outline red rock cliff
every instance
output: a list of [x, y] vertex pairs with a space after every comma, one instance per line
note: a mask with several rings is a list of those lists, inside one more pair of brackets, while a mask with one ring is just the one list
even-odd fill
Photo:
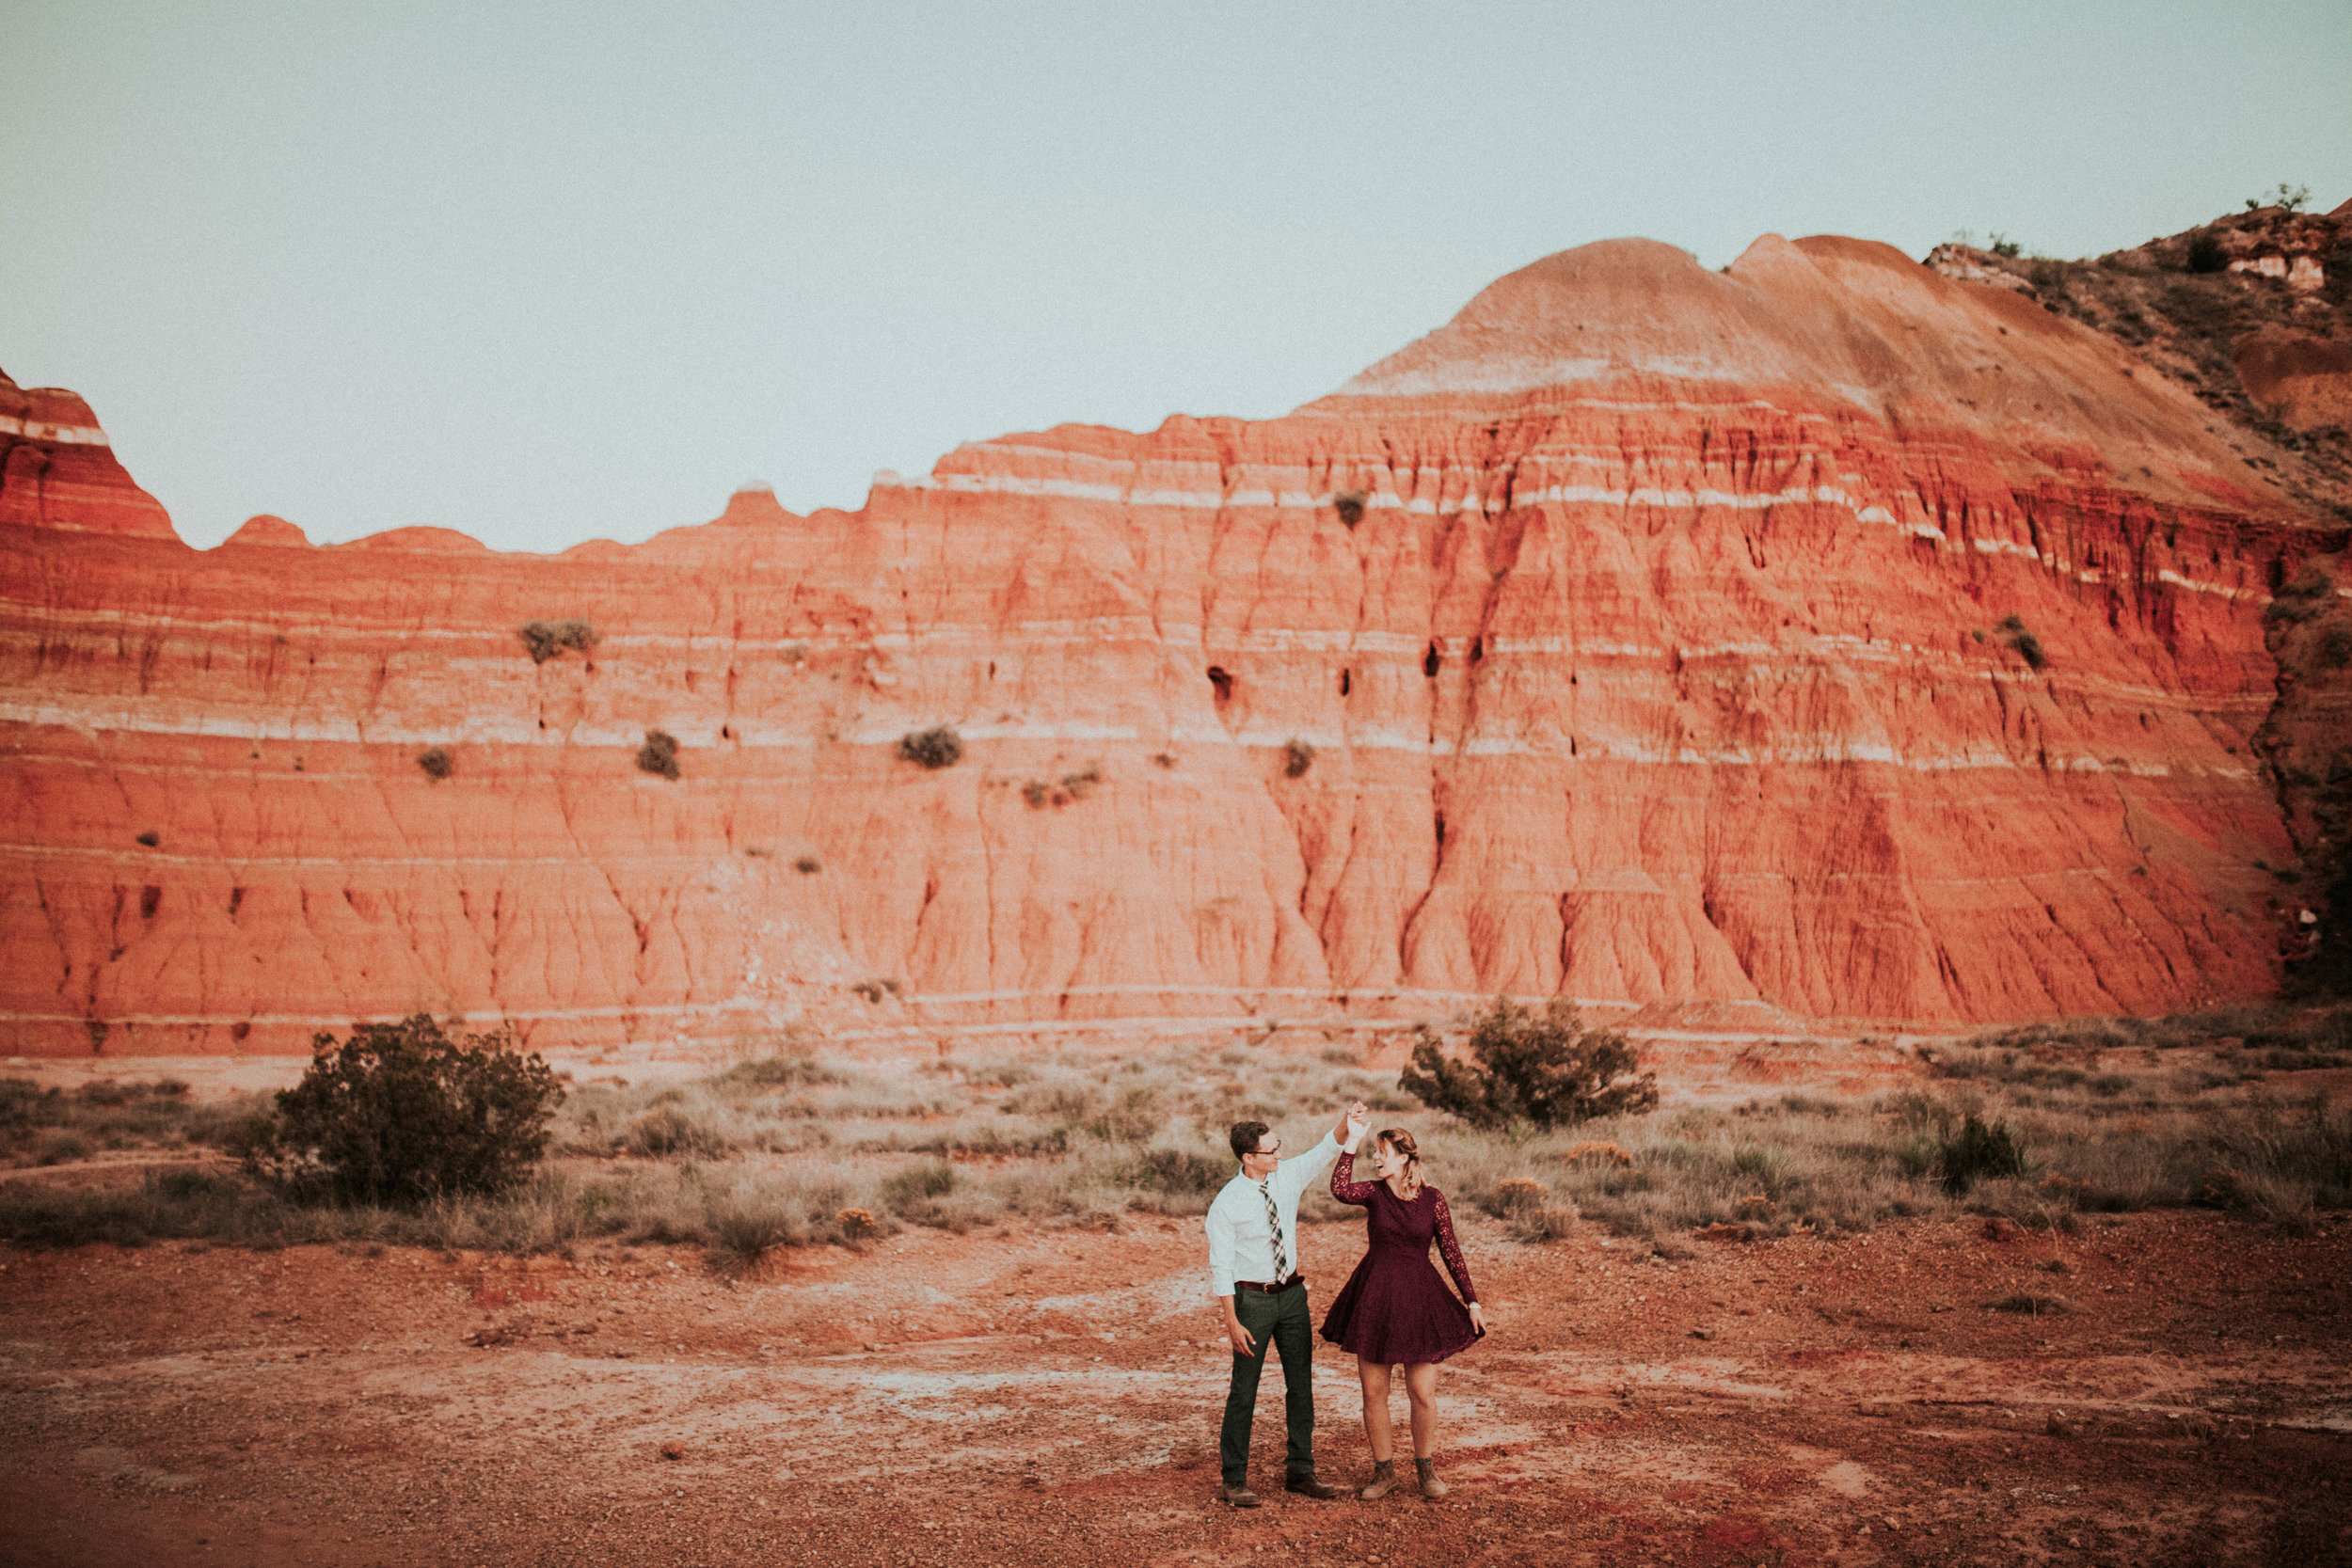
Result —
[[[2259, 618], [2274, 583], [2337, 539], [2317, 531], [2215, 440], [2201, 408], [2095, 333], [1859, 241], [1766, 237], [1721, 275], [1661, 245], [1619, 241], [1556, 255], [1495, 283], [1444, 327], [1284, 420], [1173, 420], [1149, 435], [1075, 426], [965, 446], [913, 483], [882, 475], [862, 511], [794, 516], [755, 492], [709, 526], [532, 558], [421, 529], [322, 549], [275, 517], [202, 554], [180, 545], [87, 429], [78, 447], [18, 414], [0, 497], [0, 714], [8, 752], [0, 1005], [22, 1051], [294, 1049], [316, 1027], [416, 1009], [513, 1021], [544, 1042], [758, 1032], [818, 1006], [930, 1020], [1422, 1013], [1496, 990], [1619, 1003], [1761, 1000], [1803, 1016], [1945, 1023], [2178, 1007], [2269, 991], [2280, 958], [2268, 873], [2289, 851], [2277, 800], [2247, 747], [2276, 696]], [[516, 631], [526, 618], [586, 620], [597, 640], [534, 663]], [[901, 735], [943, 723], [961, 733], [962, 761], [933, 771], [899, 756]], [[649, 728], [680, 742], [676, 781], [633, 765]]]

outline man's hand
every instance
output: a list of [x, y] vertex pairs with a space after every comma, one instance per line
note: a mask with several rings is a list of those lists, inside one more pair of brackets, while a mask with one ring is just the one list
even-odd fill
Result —
[[1248, 1332], [1235, 1317], [1229, 1317], [1226, 1327], [1229, 1340], [1235, 1355], [1253, 1359], [1261, 1354], [1261, 1348], [1253, 1343]]
[[1345, 1114], [1343, 1121], [1343, 1134], [1341, 1141], [1345, 1145], [1351, 1147], [1360, 1139], [1369, 1127], [1370, 1116], [1369, 1108], [1360, 1101], [1352, 1105]]

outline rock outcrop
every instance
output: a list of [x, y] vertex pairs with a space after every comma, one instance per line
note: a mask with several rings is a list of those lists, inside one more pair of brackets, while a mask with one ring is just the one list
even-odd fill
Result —
[[[1613, 1005], [1943, 1024], [2185, 1006], [2270, 992], [2287, 942], [2272, 871], [2294, 855], [2274, 787], [2249, 747], [2277, 696], [2261, 618], [2275, 588], [2344, 542], [2227, 449], [2197, 403], [2107, 340], [2011, 293], [1953, 282], [1882, 245], [1765, 237], [1723, 274], [1647, 241], [1585, 245], [1499, 280], [1445, 326], [1283, 420], [1173, 419], [1148, 435], [1077, 425], [966, 445], [916, 481], [882, 475], [862, 510], [797, 516], [752, 491], [710, 525], [534, 558], [423, 529], [324, 548], [273, 517], [200, 554], [171, 539], [151, 501], [96, 483], [0, 488], [0, 710], [8, 753], [0, 1006], [20, 1052], [297, 1049], [314, 1029], [424, 1008], [568, 1042], [760, 1033], [814, 1009], [961, 1027], [1061, 1019], [1414, 1017], [1499, 991]], [[19, 419], [25, 472], [58, 473], [67, 450]], [[946, 726], [961, 755], [927, 767], [901, 737]], [[675, 780], [640, 765], [654, 730], [677, 742]]]
[[1956, 280], [2009, 290], [2113, 340], [2131, 353], [2135, 376], [2163, 376], [2205, 406], [2237, 460], [2310, 511], [2352, 522], [2352, 201], [2324, 215], [2264, 206], [2089, 260], [2071, 261], [1952, 244], [1936, 246], [1925, 260], [1931, 268]]
[[2294, 431], [2352, 430], [2352, 343], [2274, 327], [2249, 335], [2237, 343], [2233, 357], [2242, 383], [2255, 404]]
[[74, 393], [54, 388], [24, 389], [0, 372], [0, 527], [46, 529], [170, 540], [178, 539], [164, 508], [138, 487], [116, 459], [88, 405]]

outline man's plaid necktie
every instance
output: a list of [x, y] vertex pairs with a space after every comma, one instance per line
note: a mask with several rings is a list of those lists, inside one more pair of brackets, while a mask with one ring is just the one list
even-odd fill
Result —
[[1263, 1182], [1258, 1185], [1266, 1204], [1270, 1228], [1272, 1250], [1276, 1277], [1274, 1283], [1278, 1284], [1288, 1278], [1290, 1272], [1281, 1223], [1278, 1205], [1268, 1184]]

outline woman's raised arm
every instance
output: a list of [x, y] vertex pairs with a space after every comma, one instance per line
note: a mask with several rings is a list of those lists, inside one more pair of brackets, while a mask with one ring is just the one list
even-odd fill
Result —
[[1329, 1189], [1332, 1196], [1342, 1203], [1362, 1206], [1368, 1204], [1377, 1182], [1357, 1182], [1352, 1180], [1354, 1154], [1343, 1153], [1338, 1159], [1333, 1169]]

